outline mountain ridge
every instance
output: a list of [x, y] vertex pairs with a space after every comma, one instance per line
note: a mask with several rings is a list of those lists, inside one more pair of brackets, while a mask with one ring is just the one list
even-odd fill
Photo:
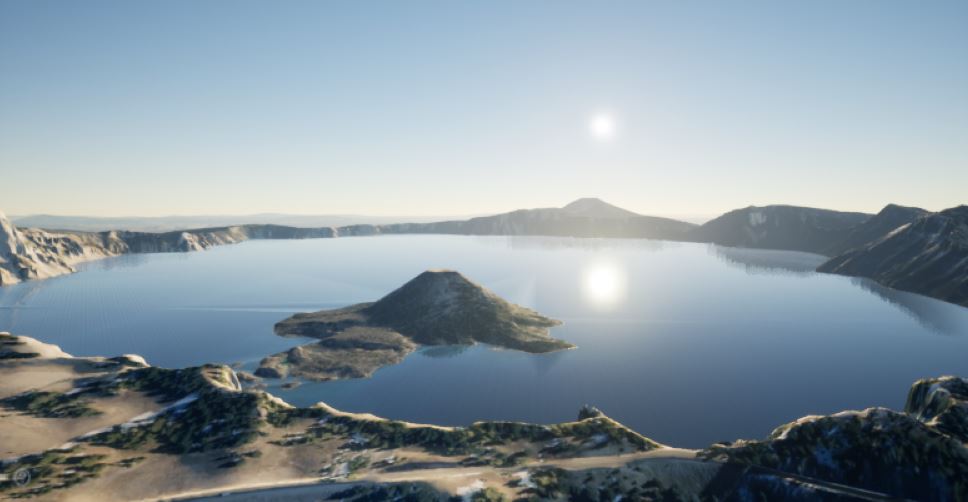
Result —
[[[267, 224], [253, 224], [170, 231], [161, 233], [122, 231], [89, 232], [18, 229], [6, 219], [2, 228], [6, 247], [0, 260], [0, 286], [27, 280], [38, 279], [74, 272], [73, 265], [83, 261], [127, 253], [188, 252], [255, 239], [294, 239], [397, 234], [514, 235], [610, 238], [637, 238], [710, 243], [724, 246], [801, 251], [824, 255], [830, 260], [817, 271], [872, 278], [885, 285], [964, 305], [963, 293], [958, 288], [962, 277], [922, 267], [904, 267], [896, 260], [891, 264], [911, 274], [910, 280], [858, 267], [860, 252], [867, 255], [867, 262], [891, 254], [881, 245], [875, 248], [870, 245], [904, 225], [939, 214], [953, 214], [958, 208], [932, 213], [923, 209], [889, 204], [875, 215], [787, 205], [750, 206], [728, 212], [701, 225], [665, 218], [642, 215], [618, 207], [596, 198], [581, 198], [559, 208], [524, 209], [488, 216], [428, 223], [363, 224], [307, 228]], [[959, 270], [968, 258], [968, 250], [955, 246], [948, 249], [950, 263]], [[955, 232], [956, 226], [940, 225], [939, 232]], [[932, 244], [926, 239], [913, 239], [926, 247]], [[905, 256], [926, 255], [909, 250]]]

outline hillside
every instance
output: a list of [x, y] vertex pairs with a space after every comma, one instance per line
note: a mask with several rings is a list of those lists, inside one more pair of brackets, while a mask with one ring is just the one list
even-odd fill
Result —
[[968, 206], [959, 206], [936, 213], [925, 214], [874, 241], [848, 251], [831, 259], [819, 267], [817, 271], [837, 274], [870, 278], [887, 287], [923, 294], [968, 307]]
[[690, 233], [690, 240], [712, 243], [725, 246], [800, 251], [825, 254], [833, 247], [844, 241], [855, 227], [872, 216], [864, 213], [844, 212], [794, 206], [774, 205], [762, 207], [749, 207], [731, 211], [700, 226]]
[[899, 227], [912, 222], [919, 217], [929, 213], [929, 211], [920, 208], [900, 206], [890, 203], [875, 215], [852, 228], [845, 239], [829, 247], [825, 254], [833, 256], [878, 240]]

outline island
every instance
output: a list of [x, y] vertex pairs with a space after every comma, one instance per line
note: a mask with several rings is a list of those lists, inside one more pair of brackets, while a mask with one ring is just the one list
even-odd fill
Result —
[[560, 321], [545, 317], [532, 310], [510, 303], [456, 271], [448, 270], [428, 270], [376, 302], [362, 303], [339, 309], [297, 314], [276, 324], [275, 331], [279, 336], [297, 336], [317, 338], [318, 342], [300, 346], [265, 358], [256, 372], [258, 376], [274, 378], [292, 376], [314, 380], [326, 380], [367, 377], [381, 367], [398, 363], [408, 354], [420, 346], [484, 344], [532, 353], [543, 353], [573, 348], [572, 344], [549, 336], [550, 328], [560, 325]]

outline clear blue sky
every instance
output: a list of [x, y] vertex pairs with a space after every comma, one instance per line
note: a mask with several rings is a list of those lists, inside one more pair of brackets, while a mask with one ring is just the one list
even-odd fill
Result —
[[[256, 213], [469, 214], [563, 204], [580, 196], [597, 196], [638, 212], [668, 215], [711, 214], [752, 204], [785, 203], [874, 212], [889, 201], [935, 209], [968, 202], [968, 1], [645, 2], [285, 1], [0, 1], [0, 208], [10, 214], [45, 213], [102, 215], [225, 214]], [[589, 120], [604, 112], [617, 124], [615, 136], [602, 141], [589, 134]]]

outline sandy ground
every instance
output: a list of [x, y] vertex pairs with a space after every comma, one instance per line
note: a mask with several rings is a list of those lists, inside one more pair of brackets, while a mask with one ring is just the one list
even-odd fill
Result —
[[154, 400], [139, 393], [125, 392], [118, 396], [91, 401], [91, 406], [101, 411], [100, 415], [73, 419], [59, 418], [39, 418], [16, 413], [0, 412], [0, 458], [7, 458], [57, 448], [76, 437], [101, 428], [125, 422], [144, 413], [155, 411], [161, 408]]
[[[317, 478], [299, 479], [286, 482], [225, 486], [212, 490], [202, 490], [192, 493], [184, 493], [173, 500], [225, 500], [239, 502], [258, 502], [272, 500], [282, 500], [294, 502], [311, 500], [315, 501], [349, 487], [367, 483], [426, 482], [439, 489], [455, 494], [474, 485], [479, 481], [491, 487], [502, 487], [518, 473], [534, 467], [555, 467], [570, 470], [580, 470], [622, 467], [634, 462], [659, 470], [659, 466], [677, 465], [687, 463], [693, 468], [700, 464], [716, 469], [717, 465], [695, 460], [696, 451], [676, 448], [663, 448], [654, 451], [609, 456], [563, 459], [545, 462], [536, 461], [509, 468], [479, 467], [445, 467], [389, 472], [376, 471], [368, 473], [353, 481], [333, 482], [322, 482]], [[431, 458], [422, 458], [418, 452], [410, 452], [409, 461], [425, 461]]]

